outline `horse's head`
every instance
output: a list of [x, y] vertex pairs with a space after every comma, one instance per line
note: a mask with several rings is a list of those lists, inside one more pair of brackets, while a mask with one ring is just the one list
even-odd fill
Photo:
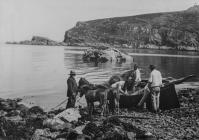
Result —
[[117, 82], [122, 80], [123, 79], [119, 76], [121, 75], [115, 75], [111, 77], [108, 82], [109, 84], [110, 85], [111, 85]]
[[78, 84], [79, 84], [79, 88], [80, 87], [84, 85], [89, 85], [90, 84], [86, 79], [81, 77]]
[[79, 86], [79, 90], [80, 96], [81, 97], [85, 94], [86, 94], [89, 89], [90, 91], [90, 89], [89, 85], [82, 85], [84, 86]]

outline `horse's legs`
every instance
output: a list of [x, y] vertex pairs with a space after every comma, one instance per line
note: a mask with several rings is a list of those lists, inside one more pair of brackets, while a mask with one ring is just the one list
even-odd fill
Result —
[[103, 105], [102, 103], [101, 110], [102, 108], [101, 115], [102, 116], [103, 116], [105, 109], [104, 103]]
[[94, 109], [94, 102], [92, 102], [91, 105], [91, 116], [92, 116]]
[[88, 113], [91, 118], [91, 103], [89, 102], [87, 102], [88, 108]]
[[100, 97], [100, 101], [98, 102], [100, 102], [101, 110], [101, 116], [103, 116], [105, 111], [105, 103], [104, 98]]
[[105, 111], [106, 117], [109, 113], [108, 100], [106, 100], [105, 103]]
[[118, 115], [120, 111], [120, 107], [119, 98], [117, 102], [118, 102], [118, 113], [117, 111]]

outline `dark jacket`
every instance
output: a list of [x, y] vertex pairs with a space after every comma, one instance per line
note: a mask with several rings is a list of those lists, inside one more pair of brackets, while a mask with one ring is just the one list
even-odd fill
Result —
[[78, 87], [76, 81], [74, 77], [70, 76], [67, 81], [68, 90], [67, 91], [67, 96], [69, 97], [73, 95], [74, 96], [76, 96], [78, 89]]

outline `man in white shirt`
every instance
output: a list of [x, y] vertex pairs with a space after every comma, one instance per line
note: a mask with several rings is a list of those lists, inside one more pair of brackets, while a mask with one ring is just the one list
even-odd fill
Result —
[[120, 93], [125, 94], [127, 94], [125, 89], [125, 91], [122, 90], [123, 86], [124, 88], [125, 81], [119, 81], [111, 85], [111, 89], [112, 87], [113, 89], [112, 88], [113, 96], [115, 107], [113, 107], [117, 109], [117, 113], [119, 114], [119, 107]]
[[160, 88], [162, 85], [162, 77], [160, 71], [156, 70], [155, 66], [154, 65], [150, 65], [149, 68], [151, 71], [149, 81], [149, 88], [151, 93], [152, 101], [152, 106], [154, 111], [157, 112], [159, 109], [159, 104], [160, 92]]
[[137, 64], [134, 65], [135, 81], [135, 86], [137, 86], [141, 81], [141, 74]]
[[119, 81], [111, 85], [111, 88], [117, 88], [118, 92], [119, 93], [125, 94], [124, 93], [126, 92], [121, 89], [124, 87], [125, 81]]
[[150, 65], [149, 68], [151, 72], [150, 75], [147, 86], [145, 86], [145, 92], [142, 98], [138, 104], [138, 106], [141, 106], [143, 104], [147, 97], [149, 93], [151, 93], [152, 101], [152, 106], [154, 111], [157, 112], [159, 109], [159, 102], [160, 92], [160, 88], [162, 85], [162, 77], [160, 71], [156, 70], [155, 66], [154, 65]]

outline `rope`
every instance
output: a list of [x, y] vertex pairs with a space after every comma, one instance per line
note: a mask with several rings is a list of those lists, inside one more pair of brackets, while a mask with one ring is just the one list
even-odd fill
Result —
[[[50, 109], [50, 111], [54, 110], [55, 109], [63, 104], [67, 101], [68, 101], [68, 98], [66, 99], [56, 106]], [[83, 105], [80, 101], [81, 98], [80, 97], [77, 101], [76, 99], [76, 103], [80, 103], [78, 104]]]
[[65, 103], [65, 102], [69, 100], [67, 99], [66, 99], [59, 104], [53, 108], [51, 108], [51, 111]]

